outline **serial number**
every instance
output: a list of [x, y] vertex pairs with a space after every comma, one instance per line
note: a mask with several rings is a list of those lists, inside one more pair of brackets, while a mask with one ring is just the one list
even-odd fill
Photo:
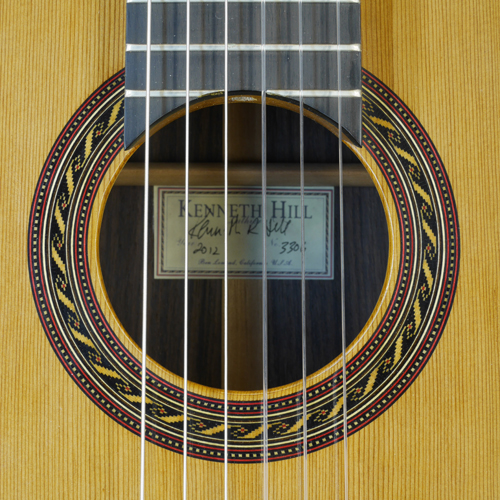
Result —
[[[294, 241], [289, 242], [285, 241], [286, 242], [282, 242], [282, 247], [280, 254], [284, 254], [284, 253], [288, 254], [296, 252], [298, 252], [301, 250], [301, 246], [298, 242]], [[306, 251], [306, 246], [304, 246], [304, 251]]]

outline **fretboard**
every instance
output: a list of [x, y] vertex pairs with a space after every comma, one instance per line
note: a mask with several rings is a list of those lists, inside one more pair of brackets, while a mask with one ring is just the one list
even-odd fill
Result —
[[[320, 112], [333, 122], [338, 123], [339, 97], [342, 102], [342, 126], [345, 133], [357, 143], [361, 143], [361, 62], [360, 1], [340, 0], [340, 45], [337, 39], [337, 3], [302, 0], [302, 46], [299, 45], [298, 1], [266, 0], [265, 69], [265, 88], [267, 95], [291, 101], [298, 101], [300, 94], [299, 53], [303, 58], [303, 104]], [[169, 0], [153, 0], [152, 7], [151, 52], [151, 125], [186, 103], [186, 31], [187, 3]], [[192, 101], [224, 90], [224, 23], [224, 0], [190, 0], [190, 37], [189, 52], [190, 62], [189, 95]], [[229, 0], [228, 47], [228, 91], [233, 95], [260, 96], [262, 89], [262, 69], [261, 1]], [[125, 124], [125, 142], [127, 149], [143, 134], [145, 126], [146, 68], [146, 0], [128, 0], [127, 6]], [[339, 56], [341, 67], [340, 86], [337, 68]]]

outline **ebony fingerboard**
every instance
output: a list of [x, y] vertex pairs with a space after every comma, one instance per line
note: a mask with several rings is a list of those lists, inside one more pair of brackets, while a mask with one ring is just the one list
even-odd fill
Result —
[[[361, 140], [361, 59], [360, 6], [359, 1], [342, 0], [340, 4], [341, 45], [337, 45], [337, 3], [303, 0], [303, 32], [304, 104], [320, 112], [334, 122], [338, 123], [339, 96], [342, 101], [342, 126], [349, 137], [359, 144]], [[151, 125], [186, 103], [186, 3], [169, 0], [153, 0], [152, 10], [151, 97]], [[190, 1], [190, 99], [195, 100], [224, 89], [224, 1]], [[299, 25], [297, 1], [274, 1], [266, 0], [266, 91], [268, 95], [299, 102]], [[229, 0], [228, 91], [234, 94], [260, 95], [262, 90], [261, 75], [262, 60], [261, 43], [261, 2]], [[145, 130], [146, 59], [146, 13], [147, 5], [145, 0], [129, 0], [127, 4], [125, 128], [125, 146], [130, 147]], [[340, 89], [337, 68], [339, 56], [341, 64]]]

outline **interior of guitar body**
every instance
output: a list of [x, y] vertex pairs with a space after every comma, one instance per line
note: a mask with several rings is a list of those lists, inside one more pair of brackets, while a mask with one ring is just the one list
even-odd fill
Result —
[[[269, 387], [276, 387], [300, 379], [302, 375], [301, 275], [298, 271], [292, 276], [277, 276], [270, 262], [268, 266], [267, 300], [263, 302], [262, 272], [242, 278], [230, 271], [228, 283], [229, 316], [228, 321], [229, 389], [256, 390], [262, 388], [262, 348], [263, 310], [267, 309]], [[328, 269], [322, 274], [306, 273], [307, 374], [317, 371], [341, 354], [340, 214], [338, 138], [312, 119], [304, 118], [304, 180], [310, 196], [331, 192], [328, 209], [322, 215], [322, 223], [327, 229], [327, 241], [311, 229], [306, 245], [327, 255]], [[351, 149], [344, 144], [342, 155], [346, 306], [345, 324], [347, 344], [353, 342], [369, 318], [377, 302], [386, 277], [389, 247], [387, 224], [383, 205], [370, 176]], [[184, 279], [180, 276], [155, 279], [155, 261], [159, 245], [155, 235], [158, 230], [154, 185], [177, 189], [180, 198], [185, 196], [185, 118], [179, 118], [158, 131], [151, 140], [148, 278], [148, 355], [170, 371], [183, 375], [183, 357]], [[100, 231], [100, 261], [104, 282], [113, 308], [128, 333], [137, 344], [141, 345], [142, 250], [144, 199], [144, 152], [141, 146], [123, 169], [109, 195]], [[195, 382], [212, 387], [222, 387], [223, 359], [223, 279], [204, 274], [193, 269], [188, 291], [189, 345], [189, 379]], [[262, 197], [261, 105], [242, 103], [229, 105], [228, 182], [231, 189], [252, 190], [255, 196]], [[267, 106], [267, 190], [270, 196], [284, 189], [300, 201], [300, 167], [299, 115], [291, 110]], [[190, 193], [223, 186], [223, 106], [215, 105], [191, 113], [189, 185]], [[300, 262], [300, 223], [298, 232], [285, 234], [282, 226], [268, 227], [268, 239], [279, 238], [278, 257], [287, 257], [291, 253]], [[228, 262], [241, 261], [241, 248], [228, 248]], [[197, 256], [202, 261], [205, 238]], [[278, 214], [287, 221], [293, 212]], [[274, 260], [271, 250], [266, 261]]]

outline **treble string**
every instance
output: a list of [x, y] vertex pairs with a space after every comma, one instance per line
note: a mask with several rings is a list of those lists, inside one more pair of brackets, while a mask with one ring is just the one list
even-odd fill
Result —
[[303, 499], [307, 500], [308, 494], [307, 446], [307, 353], [306, 330], [306, 298], [305, 275], [305, 201], [304, 174], [304, 131], [303, 72], [303, 11], [302, 0], [298, 0], [298, 20], [299, 42], [299, 100], [300, 112], [299, 119], [300, 165], [300, 178], [301, 228], [301, 334], [302, 356], [302, 429], [303, 468], [302, 472], [303, 492]]
[[141, 451], [140, 466], [140, 499], [144, 500], [145, 496], [145, 447], [146, 425], [146, 372], [147, 326], [147, 288], [148, 266], [148, 229], [149, 207], [149, 156], [150, 122], [150, 85], [151, 47], [151, 0], [147, 0], [147, 31], [146, 36], [147, 40], [146, 61], [146, 86], [145, 109], [145, 158], [144, 181], [144, 212], [143, 247], [143, 272], [142, 333], [141, 385], [141, 443], [140, 447]]
[[348, 456], [347, 433], [347, 408], [346, 353], [345, 303], [345, 287], [344, 240], [344, 204], [343, 181], [343, 162], [342, 139], [342, 118], [341, 79], [341, 42], [340, 1], [337, 0], [336, 9], [337, 51], [337, 72], [338, 96], [338, 144], [339, 166], [339, 200], [340, 208], [339, 212], [340, 226], [340, 256], [341, 304], [341, 325], [342, 347], [342, 386], [343, 408], [344, 468], [344, 499], [348, 500]]
[[224, 51], [224, 287], [224, 385], [224, 499], [228, 500], [228, 436], [229, 432], [228, 423], [228, 18], [228, 0], [225, 0], [224, 9], [225, 9], [224, 44], [225, 44]]
[[[188, 275], [189, 257], [188, 249], [189, 223], [188, 210], [186, 208], [185, 213], [184, 242], [185, 242], [184, 265], [184, 361], [183, 381], [184, 385], [183, 412], [184, 416], [183, 437], [183, 499], [187, 500], [187, 466], [188, 444], [188, 342], [188, 289], [189, 279]], [[189, 111], [190, 93], [190, 0], [187, 0], [186, 5], [186, 95], [185, 108], [186, 112], [185, 125], [185, 207], [189, 206], [189, 137], [190, 115]]]
[[267, 252], [266, 248], [267, 224], [267, 125], [266, 100], [266, 0], [261, 0], [261, 154], [262, 196], [262, 307], [262, 340], [263, 392], [263, 416], [262, 420], [263, 430], [263, 499], [268, 500], [269, 494], [268, 459], [268, 332], [267, 311], [268, 307], [267, 298]]

